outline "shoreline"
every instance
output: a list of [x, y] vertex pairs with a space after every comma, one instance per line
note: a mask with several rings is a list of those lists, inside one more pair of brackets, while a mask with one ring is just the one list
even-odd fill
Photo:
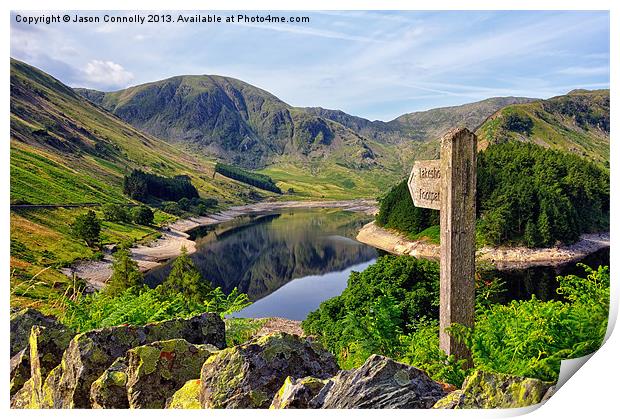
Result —
[[[490, 262], [499, 270], [521, 269], [546, 266], [558, 266], [577, 261], [594, 252], [610, 246], [610, 232], [582, 234], [579, 241], [570, 245], [548, 248], [504, 247], [484, 247], [476, 251], [476, 262]], [[422, 240], [413, 241], [407, 238], [404, 234], [377, 226], [373, 220], [362, 227], [357, 236], [358, 241], [396, 255], [408, 255], [420, 258], [439, 260], [439, 245]]]
[[[214, 225], [233, 220], [238, 216], [266, 213], [273, 211], [285, 209], [336, 208], [344, 210], [374, 214], [378, 209], [376, 200], [370, 199], [357, 199], [342, 201], [280, 201], [262, 202], [231, 207], [213, 214], [179, 219], [160, 229], [161, 237], [146, 245], [142, 244], [130, 249], [131, 256], [138, 264], [138, 268], [144, 273], [160, 266], [181, 253], [181, 248], [185, 247], [189, 255], [196, 251], [196, 243], [189, 238], [188, 231], [201, 226]], [[86, 281], [88, 285], [98, 290], [103, 288], [112, 273], [112, 257], [111, 253], [106, 253], [102, 261], [80, 261], [60, 270], [64, 274], [70, 277], [74, 274]]]

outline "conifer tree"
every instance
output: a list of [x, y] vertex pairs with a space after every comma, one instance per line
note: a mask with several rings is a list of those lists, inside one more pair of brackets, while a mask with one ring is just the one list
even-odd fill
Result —
[[191, 302], [197, 303], [202, 302], [211, 290], [211, 286], [203, 279], [200, 273], [193, 263], [187, 252], [186, 248], [182, 246], [181, 253], [174, 261], [169, 275], [162, 285], [163, 292], [168, 293], [181, 293]]
[[132, 259], [128, 250], [121, 248], [114, 253], [113, 272], [106, 288], [107, 293], [113, 296], [118, 295], [129, 288], [142, 286], [143, 282], [143, 275], [138, 268], [137, 262]]
[[526, 246], [529, 247], [535, 247], [539, 245], [539, 241], [538, 232], [535, 224], [530, 220], [528, 220], [525, 229], [523, 238]]
[[550, 222], [546, 212], [542, 211], [538, 219], [538, 229], [540, 236], [540, 241], [543, 246], [550, 246], [553, 242], [553, 238], [551, 230]]

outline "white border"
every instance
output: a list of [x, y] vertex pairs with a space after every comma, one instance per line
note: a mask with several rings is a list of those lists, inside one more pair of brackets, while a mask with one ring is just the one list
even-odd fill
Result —
[[[620, 128], [615, 86], [618, 76], [618, 63], [620, 32], [619, 22], [620, 2], [612, 0], [494, 0], [461, 1], [438, 0], [430, 1], [396, 0], [299, 0], [295, 1], [265, 0], [260, 2], [248, 0], [213, 1], [177, 0], [173, 2], [153, 0], [143, 6], [129, 5], [127, 0], [92, 0], [87, 2], [76, 0], [40, 1], [23, 0], [3, 2], [4, 19], [9, 19], [9, 11], [13, 9], [26, 10], [139, 10], [370, 10], [611, 10], [611, 87], [612, 104], [611, 121], [612, 138]], [[606, 344], [541, 408], [531, 413], [531, 417], [608, 417], [616, 402], [620, 372], [618, 357], [620, 344], [617, 332], [610, 336]], [[2, 69], [4, 83], [2, 84], [4, 117], [1, 122], [5, 136], [5, 152], [0, 154], [0, 166], [3, 178], [0, 208], [4, 221], [0, 227], [1, 246], [0, 253], [5, 290], [3, 312], [8, 314], [9, 233], [9, 98], [10, 94], [8, 57], [10, 52], [9, 35], [10, 25], [3, 25], [4, 40], [2, 47], [6, 61]], [[270, 417], [282, 415], [304, 417], [323, 415], [334, 417], [341, 414], [369, 417], [378, 413], [373, 411], [338, 412], [332, 411], [166, 411], [162, 415], [177, 417], [205, 416], [228, 418], [235, 417]], [[456, 416], [460, 417], [503, 416], [512, 416], [524, 413], [531, 409], [516, 411], [414, 411], [392, 411], [386, 414], [402, 417], [413, 415], [440, 417]], [[62, 411], [63, 416], [73, 417], [87, 415], [109, 417], [152, 417], [153, 411]], [[53, 411], [8, 411], [8, 391], [4, 391], [2, 398], [2, 408], [13, 417], [51, 416], [58, 414]], [[610, 325], [616, 322], [618, 310], [618, 284], [613, 264], [612, 269], [612, 303]], [[4, 351], [0, 356], [4, 358], [3, 388], [8, 387], [8, 322], [4, 321], [3, 331]], [[613, 137], [611, 143], [612, 191], [617, 184], [616, 167], [619, 147]], [[611, 214], [617, 214], [619, 209], [617, 194], [612, 193]], [[612, 245], [611, 260], [618, 260], [619, 251]], [[616, 218], [612, 216], [612, 237], [616, 226]]]

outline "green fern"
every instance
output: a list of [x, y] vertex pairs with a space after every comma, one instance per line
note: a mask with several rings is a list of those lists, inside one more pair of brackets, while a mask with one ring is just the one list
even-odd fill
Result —
[[115, 326], [124, 324], [139, 325], [176, 318], [187, 318], [205, 312], [216, 312], [223, 316], [241, 310], [250, 304], [248, 297], [235, 289], [227, 296], [219, 287], [211, 291], [203, 302], [196, 302], [188, 301], [183, 294], [179, 293], [162, 292], [161, 286], [154, 289], [146, 287], [130, 288], [115, 296], [103, 292], [99, 292], [74, 299], [63, 297], [63, 303], [66, 308], [60, 321], [80, 332], [105, 327]]

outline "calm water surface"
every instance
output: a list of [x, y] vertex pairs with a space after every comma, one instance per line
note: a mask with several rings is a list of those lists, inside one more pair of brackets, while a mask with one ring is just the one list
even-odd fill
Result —
[[[320, 209], [304, 210], [296, 209], [261, 215], [245, 216], [222, 224], [200, 227], [190, 232], [192, 239], [196, 240], [198, 250], [191, 257], [203, 276], [228, 293], [235, 287], [248, 295], [253, 304], [235, 315], [239, 317], [266, 317], [275, 316], [298, 320], [302, 320], [323, 301], [340, 294], [346, 288], [349, 275], [352, 271], [361, 271], [374, 262], [382, 252], [354, 240], [358, 230], [373, 218], [367, 215], [334, 209]], [[557, 286], [556, 276], [574, 274], [583, 275], [584, 271], [576, 262], [558, 267], [542, 267], [494, 272], [496, 276], [505, 282], [506, 293], [500, 297], [498, 302], [528, 299], [533, 295], [542, 300], [557, 298], [556, 290]], [[602, 264], [609, 265], [609, 247], [593, 254], [580, 261], [594, 267]], [[168, 274], [171, 268], [169, 264], [148, 273], [146, 282], [152, 286], [159, 284]]]
[[[333, 209], [295, 210], [256, 216], [245, 216], [230, 222], [198, 228], [191, 232], [191, 237], [197, 241], [197, 251], [191, 257], [204, 278], [209, 279], [214, 286], [220, 286], [226, 294], [236, 287], [242, 292], [246, 293], [255, 304], [234, 315], [241, 317], [258, 317], [277, 316], [292, 319], [302, 320], [323, 301], [339, 294], [346, 288], [348, 276], [352, 270], [362, 271], [377, 258], [376, 249], [353, 240], [358, 230], [373, 218], [369, 215]], [[148, 273], [146, 280], [149, 285], [157, 285], [168, 275], [170, 268], [169, 264]]]

